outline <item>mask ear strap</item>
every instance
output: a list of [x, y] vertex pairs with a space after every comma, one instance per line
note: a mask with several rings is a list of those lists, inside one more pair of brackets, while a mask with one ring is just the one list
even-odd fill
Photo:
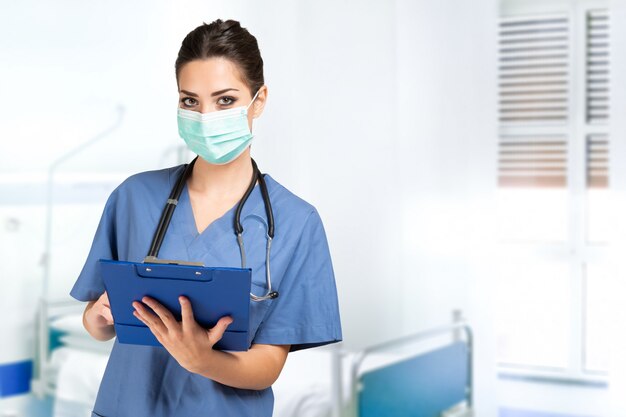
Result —
[[255, 95], [251, 101], [246, 108], [246, 110], [249, 108], [257, 97], [260, 91], [260, 89], [258, 90], [257, 91]]

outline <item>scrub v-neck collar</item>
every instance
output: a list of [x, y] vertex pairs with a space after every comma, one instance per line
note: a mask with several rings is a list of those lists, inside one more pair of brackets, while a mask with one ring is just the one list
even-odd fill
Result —
[[[177, 224], [182, 232], [189, 255], [192, 255], [198, 245], [202, 246], [205, 250], [215, 247], [219, 247], [221, 241], [225, 239], [231, 239], [235, 242], [234, 218], [236, 209], [239, 203], [239, 200], [227, 211], [223, 215], [216, 219], [210, 224], [200, 233], [198, 232], [188, 190], [187, 184], [185, 183], [176, 210], [180, 216], [180, 220]], [[262, 197], [259, 183], [257, 183], [242, 208], [240, 217], [243, 223], [243, 219], [250, 214], [254, 214], [265, 215], [264, 210]], [[264, 178], [268, 184], [268, 192], [271, 192], [269, 182], [269, 175], [264, 174]]]

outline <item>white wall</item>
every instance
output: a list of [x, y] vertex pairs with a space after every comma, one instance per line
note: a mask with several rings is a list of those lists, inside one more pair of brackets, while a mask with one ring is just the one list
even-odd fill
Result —
[[399, 183], [401, 223], [397, 229], [403, 231], [400, 245], [404, 301], [404, 330], [408, 331], [445, 322], [454, 308], [462, 308], [476, 334], [475, 363], [475, 388], [477, 415], [486, 416], [495, 415], [495, 398], [494, 339], [490, 302], [492, 275], [494, 233], [492, 227], [493, 193], [496, 183], [496, 2], [419, 1], [399, 0], [397, 4], [398, 85], [399, 97], [397, 113], [399, 132], [397, 159]]
[[[77, 2], [69, 1], [51, 2], [28, 0], [5, 5], [0, 21], [3, 62], [0, 84], [4, 100], [0, 103], [2, 132], [0, 172], [24, 172], [45, 170], [52, 161], [72, 148], [102, 131], [115, 122], [117, 104], [123, 103], [126, 110], [124, 125], [65, 167], [92, 170], [129, 170], [138, 166], [147, 167], [154, 164], [155, 152], [173, 139], [175, 123], [165, 130], [159, 121], [176, 105], [171, 73], [165, 64], [171, 67], [172, 53], [162, 46], [169, 35], [166, 24], [168, 17], [162, 3], [144, 1], [111, 3], [102, 1]], [[168, 109], [165, 98], [172, 103]]]
[[[492, 197], [496, 179], [495, 170], [496, 141], [495, 118], [495, 3], [486, 1], [463, 4], [457, 2], [398, 1], [398, 81], [399, 101], [397, 113], [398, 135], [396, 155], [400, 183], [397, 192], [402, 195], [403, 264], [405, 271], [413, 271], [405, 284], [407, 313], [418, 321], [406, 323], [407, 330], [436, 320], [446, 321], [452, 308], [465, 308], [469, 307], [467, 294], [472, 283], [469, 279], [468, 262], [476, 257], [472, 248], [490, 234], [485, 220], [477, 208], [483, 209]], [[420, 302], [409, 302], [416, 296]]]
[[301, 2], [297, 11], [297, 49], [292, 70], [297, 75], [290, 79], [294, 105], [298, 113], [293, 116], [293, 130], [287, 135], [281, 135], [283, 141], [293, 141], [291, 153], [300, 192], [318, 207], [327, 228], [336, 271], [346, 343], [348, 347], [358, 347], [394, 337], [401, 331], [402, 313], [399, 297], [403, 277], [398, 270], [399, 249], [398, 244], [399, 234], [395, 224], [398, 212], [397, 199], [400, 186], [394, 164], [398, 150], [395, 117], [397, 90], [395, 79], [396, 64], [393, 2], [339, 2], [329, 0], [320, 2]]

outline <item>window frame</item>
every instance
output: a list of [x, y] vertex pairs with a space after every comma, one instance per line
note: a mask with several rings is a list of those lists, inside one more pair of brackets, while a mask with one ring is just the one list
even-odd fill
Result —
[[609, 138], [610, 123], [590, 124], [587, 120], [587, 17], [589, 12], [599, 9], [607, 10], [610, 16], [608, 1], [593, 0], [573, 1], [501, 0], [500, 18], [520, 17], [524, 15], [546, 16], [560, 14], [569, 17], [569, 52], [568, 117], [565, 125], [540, 124], [514, 126], [498, 124], [498, 141], [502, 136], [541, 135], [553, 135], [566, 134], [568, 138], [567, 163], [568, 219], [567, 235], [565, 242], [499, 242], [500, 249], [506, 254], [528, 257], [548, 261], [568, 262], [570, 266], [571, 300], [568, 367], [563, 370], [530, 365], [497, 363], [498, 375], [558, 380], [576, 381], [586, 383], [607, 383], [607, 372], [590, 371], [585, 369], [586, 301], [585, 290], [587, 264], [592, 263], [603, 263], [608, 261], [608, 244], [588, 242], [587, 167], [587, 141], [590, 136], [602, 134]]

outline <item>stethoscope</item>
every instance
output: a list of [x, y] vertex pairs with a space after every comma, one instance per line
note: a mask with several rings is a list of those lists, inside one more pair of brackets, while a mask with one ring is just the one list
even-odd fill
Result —
[[[270, 268], [270, 260], [271, 246], [274, 235], [274, 220], [273, 213], [265, 180], [258, 168], [256, 163], [252, 158], [253, 173], [251, 182], [237, 206], [235, 214], [234, 225], [235, 232], [241, 256], [241, 267], [246, 268], [246, 257], [243, 240], [243, 228], [240, 221], [240, 217], [243, 206], [253, 190], [257, 181], [259, 182], [261, 192], [264, 203], [268, 223], [266, 253], [266, 281], [268, 290], [265, 295], [260, 296], [250, 293], [250, 296], [253, 301], [261, 301], [278, 297], [278, 292], [272, 290]], [[196, 156], [185, 168], [172, 189], [161, 216], [151, 244], [149, 252], [144, 261], [146, 263], [160, 263], [204, 266], [202, 262], [175, 261], [158, 259], [157, 256], [164, 238], [172, 216], [186, 182], [192, 171], [194, 165], [198, 157]]]

